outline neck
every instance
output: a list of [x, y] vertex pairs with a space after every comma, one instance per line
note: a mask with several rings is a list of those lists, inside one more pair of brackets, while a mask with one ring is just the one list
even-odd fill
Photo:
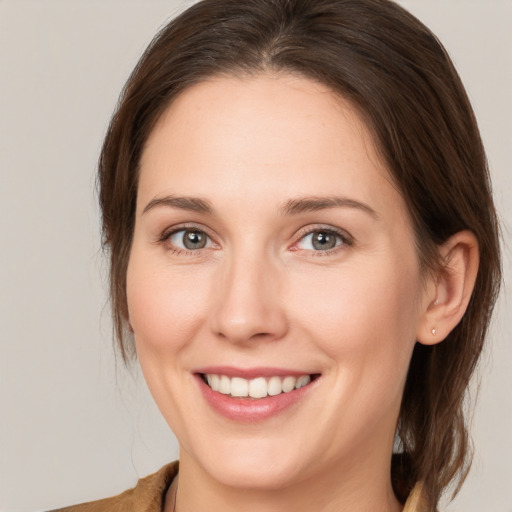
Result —
[[[402, 508], [392, 490], [389, 474], [389, 464], [384, 468], [376, 466], [338, 469], [342, 466], [339, 463], [320, 474], [316, 473], [308, 478], [291, 484], [283, 489], [253, 489], [232, 487], [224, 484], [207, 473], [186, 456], [181, 458], [179, 484], [170, 487], [166, 501], [172, 508], [165, 507], [166, 512], [193, 512], [200, 510], [209, 510], [209, 512], [233, 512], [243, 510], [247, 512], [337, 512], [341, 510], [353, 512], [400, 512]], [[177, 505], [174, 510], [174, 499]]]

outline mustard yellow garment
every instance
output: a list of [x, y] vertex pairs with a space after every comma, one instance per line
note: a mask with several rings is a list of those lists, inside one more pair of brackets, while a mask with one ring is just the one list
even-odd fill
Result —
[[165, 495], [169, 486], [178, 472], [178, 462], [174, 462], [165, 466], [155, 473], [139, 480], [135, 487], [116, 496], [87, 503], [59, 509], [51, 512], [162, 512], [164, 505]]
[[[178, 473], [178, 462], [174, 462], [165, 466], [155, 473], [139, 480], [135, 487], [116, 496], [96, 501], [59, 509], [51, 512], [162, 512], [166, 493], [173, 480]], [[406, 502], [403, 512], [429, 512], [427, 507], [422, 498], [421, 485], [417, 484]]]

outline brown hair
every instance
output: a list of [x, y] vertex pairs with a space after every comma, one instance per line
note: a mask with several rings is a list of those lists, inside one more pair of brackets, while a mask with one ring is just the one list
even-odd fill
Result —
[[397, 496], [403, 500], [417, 480], [422, 480], [433, 511], [444, 489], [458, 475], [461, 483], [468, 469], [469, 449], [463, 406], [468, 383], [480, 355], [501, 278], [498, 227], [490, 189], [486, 159], [475, 118], [463, 86], [444, 48], [428, 29], [405, 10], [389, 0], [205, 0], [192, 6], [160, 31], [145, 52], [125, 86], [104, 142], [99, 163], [99, 182], [105, 247], [109, 250], [111, 296], [115, 332], [125, 362], [133, 356], [133, 344], [127, 333], [126, 273], [134, 226], [139, 160], [146, 140], [157, 120], [176, 96], [188, 86], [220, 73], [249, 75], [264, 71], [286, 71], [298, 73], [328, 85], [334, 91], [351, 101], [360, 111], [374, 135], [376, 144], [407, 205], [414, 224], [419, 257], [424, 269], [433, 272], [440, 265], [437, 247], [459, 230], [470, 229], [478, 239], [481, 262], [473, 295], [464, 317], [444, 342], [433, 346], [416, 345], [406, 383], [397, 429], [399, 452], [393, 458], [392, 477]]

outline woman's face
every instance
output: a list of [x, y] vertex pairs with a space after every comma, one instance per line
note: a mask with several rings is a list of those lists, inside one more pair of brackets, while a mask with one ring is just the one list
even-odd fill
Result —
[[182, 467], [204, 472], [222, 483], [247, 488], [282, 488], [320, 474], [387, 475], [402, 391], [419, 324], [428, 303], [422, 282], [411, 224], [406, 207], [377, 154], [371, 135], [354, 108], [318, 83], [291, 74], [247, 78], [221, 77], [200, 83], [183, 92], [157, 123], [142, 154], [136, 221], [127, 278], [129, 316], [142, 369], [154, 399], [180, 442]]

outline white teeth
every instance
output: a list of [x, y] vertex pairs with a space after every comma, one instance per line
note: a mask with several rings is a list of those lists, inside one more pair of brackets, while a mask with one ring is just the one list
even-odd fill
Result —
[[277, 376], [273, 376], [269, 378], [261, 377], [249, 380], [239, 377], [230, 378], [224, 375], [206, 374], [206, 380], [211, 389], [226, 395], [230, 395], [234, 397], [250, 397], [256, 399], [268, 396], [274, 396], [283, 393], [287, 393], [291, 391], [308, 385], [311, 381], [310, 375], [303, 375], [299, 377], [289, 376], [282, 378]]
[[227, 395], [231, 393], [231, 383], [229, 377], [225, 376], [220, 376], [219, 388], [218, 391], [223, 394]]
[[215, 391], [219, 391], [219, 389], [220, 379], [218, 375], [208, 375], [207, 378], [208, 383], [211, 388]]
[[309, 375], [305, 375], [298, 378], [296, 383], [295, 385], [295, 389], [298, 389], [307, 385], [311, 382], [311, 379]]
[[268, 392], [267, 389], [268, 388], [266, 379], [261, 377], [261, 378], [252, 379], [249, 383], [249, 395], [253, 398], [261, 398], [266, 397]]
[[269, 379], [267, 387], [267, 391], [268, 395], [273, 396], [280, 394], [282, 391], [282, 386], [281, 379], [278, 377], [274, 376]]
[[231, 395], [235, 397], [247, 397], [249, 393], [249, 385], [248, 380], [236, 377], [231, 379]]
[[282, 383], [282, 389], [284, 393], [292, 391], [295, 387], [297, 380], [296, 378], [291, 376], [286, 376], [288, 377], [285, 377]]

